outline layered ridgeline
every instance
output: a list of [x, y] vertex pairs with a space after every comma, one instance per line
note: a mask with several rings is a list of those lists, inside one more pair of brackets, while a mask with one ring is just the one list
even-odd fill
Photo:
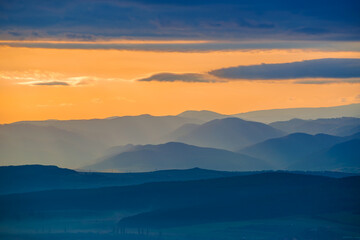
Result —
[[231, 151], [272, 138], [285, 135], [285, 133], [279, 130], [265, 124], [257, 122], [247, 121], [237, 118], [226, 118], [224, 119], [217, 119], [198, 126], [188, 133], [178, 138], [178, 141], [198, 146], [227, 149]]
[[141, 115], [139, 116], [115, 117], [107, 119], [77, 120], [62, 121], [52, 120], [46, 121], [24, 122], [2, 125], [0, 127], [0, 148], [1, 152], [0, 161], [1, 165], [38, 164], [50, 164], [73, 168], [78, 168], [89, 164], [102, 155], [105, 150], [113, 146], [131, 144], [147, 144], [151, 143], [156, 144], [162, 142], [161, 137], [166, 135], [185, 124], [190, 123], [199, 123], [202, 121], [195, 119], [190, 119], [174, 116], [168, 116], [158, 117], [147, 115]]
[[354, 134], [360, 131], [360, 118], [340, 117], [342, 118], [320, 119], [312, 120], [294, 119], [287, 121], [282, 121], [271, 123], [270, 126], [278, 129], [288, 133], [292, 133], [299, 132], [311, 134], [317, 134], [321, 133], [340, 136], [346, 136]]
[[323, 134], [312, 135], [303, 133], [295, 133], [283, 137], [271, 139], [265, 141], [239, 150], [238, 152], [257, 158], [265, 160], [270, 163], [278, 169], [284, 169], [293, 170], [297, 169], [306, 170], [339, 170], [356, 172], [360, 166], [359, 156], [360, 150], [359, 141], [360, 137], [360, 133], [346, 137], [341, 137]]
[[[7, 194], [58, 189], [69, 189], [94, 188], [108, 186], [119, 186], [132, 185], [150, 182], [175, 181], [179, 181], [216, 178], [255, 174], [255, 172], [232, 172], [208, 170], [197, 168], [181, 170], [167, 170], [150, 172], [128, 173], [113, 173], [91, 172], [83, 172], [54, 166], [36, 165], [22, 165], [20, 166], [6, 166], [0, 167], [0, 194]], [[326, 172], [313, 172], [312, 174], [322, 175], [336, 177], [352, 176], [351, 174]]]
[[[280, 155], [273, 155], [281, 158], [274, 161], [272, 155], [259, 157], [242, 151], [245, 147], [249, 147], [268, 140], [286, 136], [291, 133], [302, 132], [312, 134], [324, 133], [343, 137], [355, 134], [360, 128], [360, 119], [347, 117], [334, 119], [302, 120], [298, 119], [272, 123], [268, 125], [259, 122], [249, 121], [209, 111], [187, 111], [176, 116], [157, 116], [143, 115], [137, 116], [115, 117], [104, 119], [58, 121], [56, 120], [19, 122], [0, 126], [0, 165], [38, 164], [55, 165], [71, 168], [82, 168], [97, 163], [96, 169], [106, 169], [100, 166], [102, 161], [107, 166], [106, 170], [116, 169], [118, 171], [142, 171], [180, 167], [185, 168], [200, 167], [227, 170], [252, 170], [276, 168], [286, 169], [292, 165], [299, 156], [306, 156], [302, 153], [315, 154], [316, 149], [321, 150], [322, 146], [321, 140], [313, 142], [313, 145], [301, 143], [308, 147], [290, 152], [291, 147], [285, 148]], [[152, 155], [141, 157], [145, 150], [143, 145], [152, 145]], [[349, 115], [346, 109], [353, 109], [360, 105], [351, 105], [341, 107], [345, 116]], [[172, 148], [168, 142], [180, 142], [187, 145], [178, 145]], [[212, 148], [210, 156], [205, 150], [195, 147]], [[132, 158], [134, 163], [124, 164]], [[293, 141], [290, 136], [283, 141]], [[326, 170], [333, 170], [332, 166], [327, 166]], [[330, 141], [324, 148], [332, 146]], [[187, 155], [179, 151], [182, 147]], [[110, 162], [118, 163], [111, 167]], [[190, 156], [190, 151], [195, 156], [196, 158]], [[114, 157], [122, 153], [121, 157]], [[354, 167], [356, 162], [349, 167]], [[137, 162], [141, 168], [136, 166]]]
[[241, 118], [246, 120], [257, 121], [267, 123], [278, 121], [287, 121], [295, 118], [308, 120], [311, 119], [328, 118], [332, 118], [351, 117], [360, 118], [360, 104], [359, 103], [355, 104], [331, 107], [309, 108], [297, 108], [279, 109], [263, 110], [255, 111], [244, 113], [234, 114], [233, 116]]
[[220, 149], [199, 147], [181, 143], [171, 142], [166, 144], [156, 145], [150, 145], [134, 146], [127, 151], [120, 150], [119, 154], [114, 154], [95, 164], [83, 167], [86, 169], [97, 171], [110, 170], [138, 172], [141, 171], [150, 171], [168, 169], [184, 169], [196, 167], [217, 170], [249, 171], [269, 169], [273, 169], [273, 167], [265, 161], [261, 160], [238, 153]]

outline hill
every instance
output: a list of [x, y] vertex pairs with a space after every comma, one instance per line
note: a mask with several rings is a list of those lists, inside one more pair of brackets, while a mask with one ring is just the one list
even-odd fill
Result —
[[151, 171], [163, 169], [184, 169], [197, 167], [216, 170], [220, 170], [245, 171], [271, 169], [271, 166], [264, 161], [241, 154], [219, 149], [198, 147], [181, 143], [171, 142], [166, 144], [154, 145], [146, 145], [134, 147], [129, 151], [119, 153], [121, 154], [114, 155], [96, 164], [84, 167], [84, 169], [89, 169], [98, 171], [107, 170], [117, 170], [122, 172], [131, 171]]
[[273, 127], [289, 133], [300, 132], [311, 134], [316, 134], [321, 133], [333, 135], [344, 136], [351, 135], [357, 133], [360, 126], [360, 118], [356, 118], [342, 117], [343, 118], [320, 119], [313, 120], [293, 119], [288, 121], [276, 122], [269, 124]]
[[153, 228], [205, 223], [210, 222], [237, 221], [253, 219], [270, 218], [298, 215], [310, 215], [322, 213], [342, 212], [346, 211], [355, 212], [360, 210], [358, 203], [360, 199], [360, 177], [353, 177], [337, 179], [317, 176], [283, 173], [265, 173], [253, 175], [192, 181], [149, 183], [132, 186], [74, 190], [56, 190], [0, 196], [0, 214], [2, 221], [17, 218], [43, 218], [44, 214], [48, 216], [65, 213], [71, 211], [92, 211], [94, 215], [105, 211], [132, 212], [133, 216], [123, 218], [118, 225], [122, 228], [131, 228], [148, 227]]
[[246, 154], [253, 157], [263, 159], [268, 161], [275, 165], [279, 169], [287, 169], [289, 165], [293, 163], [302, 159], [308, 155], [334, 145], [344, 140], [343, 138], [324, 134], [313, 135], [302, 133], [294, 133], [283, 137], [271, 139], [265, 141], [239, 150], [240, 153]]
[[218, 119], [203, 124], [197, 127], [187, 134], [179, 138], [178, 141], [193, 145], [205, 147], [220, 148], [232, 151], [247, 146], [266, 140], [266, 139], [283, 136], [283, 132], [265, 124], [256, 122], [247, 121], [237, 118], [227, 118], [223, 119]]
[[360, 139], [353, 139], [348, 141], [337, 144], [327, 149], [322, 150], [312, 154], [302, 160], [299, 161], [290, 166], [290, 169], [296, 169], [301, 170], [306, 169], [310, 169], [315, 171], [320, 170], [334, 170], [354, 172], [360, 172]]

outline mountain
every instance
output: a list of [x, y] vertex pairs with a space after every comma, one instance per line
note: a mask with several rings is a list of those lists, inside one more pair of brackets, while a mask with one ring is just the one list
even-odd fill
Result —
[[183, 136], [188, 134], [199, 126], [201, 125], [199, 124], [194, 124], [188, 123], [190, 124], [185, 124], [182, 126], [176, 129], [165, 136], [161, 139], [165, 142], [168, 142], [175, 141]]
[[166, 144], [156, 145], [150, 145], [138, 146], [129, 151], [114, 155], [98, 163], [83, 168], [100, 171], [107, 170], [117, 170], [122, 172], [133, 171], [137, 172], [142, 171], [151, 171], [163, 169], [184, 169], [196, 167], [217, 170], [239, 170], [243, 171], [271, 169], [271, 166], [265, 162], [245, 155], [219, 149], [198, 147], [181, 143], [171, 142]]
[[138, 116], [130, 116], [105, 119], [77, 120], [57, 121], [59, 120], [17, 122], [18, 123], [0, 125], [0, 165], [7, 165], [36, 164], [53, 164], [63, 167], [76, 168], [89, 164], [99, 157], [108, 148], [114, 146], [130, 144], [136, 144], [163, 143], [162, 137], [172, 132], [187, 123], [199, 123], [199, 120], [193, 119], [189, 119], [173, 116], [158, 117], [147, 115], [142, 115]]
[[283, 136], [283, 132], [265, 124], [256, 122], [247, 121], [237, 118], [227, 118], [223, 119], [218, 119], [203, 124], [197, 127], [187, 134], [179, 138], [177, 141], [193, 145], [205, 147], [220, 148], [232, 151], [247, 146], [266, 140], [266, 139]]
[[262, 110], [236, 114], [233, 116], [247, 120], [256, 121], [267, 123], [278, 121], [287, 121], [294, 118], [307, 119], [329, 118], [352, 117], [360, 118], [360, 103], [355, 104], [346, 105], [331, 107], [309, 108], [298, 108], [278, 109]]
[[274, 122], [269, 125], [273, 127], [288, 133], [301, 132], [311, 134], [325, 133], [326, 134], [344, 136], [353, 134], [359, 132], [360, 124], [360, 118], [341, 117], [343, 118], [318, 119], [314, 120], [293, 119], [288, 121]]
[[298, 161], [289, 167], [292, 169], [304, 170], [303, 169], [309, 170], [309, 169], [317, 171], [318, 170], [336, 170], [354, 172], [360, 172], [360, 139], [353, 139], [348, 141], [337, 144], [327, 149], [322, 150], [312, 154], [302, 160]]
[[329, 135], [321, 134], [315, 135], [311, 135], [303, 133], [295, 133], [283, 137], [271, 139], [265, 141], [242, 149], [237, 152], [241, 153], [246, 154], [253, 157], [265, 160], [272, 163], [279, 169], [287, 169], [288, 166], [297, 161], [304, 158], [308, 155], [334, 145], [344, 140], [343, 138]]
[[276, 218], [297, 215], [313, 215], [338, 212], [358, 212], [360, 208], [360, 177], [351, 177], [338, 179], [325, 177], [284, 173], [265, 173], [254, 175], [202, 180], [152, 183], [131, 186], [68, 190], [56, 190], [6, 195], [0, 196], [0, 216], [1, 220], [22, 219], [44, 219], [44, 216], [50, 217], [60, 213], [60, 217], [66, 213], [91, 211], [92, 216], [97, 216], [107, 211], [114, 213], [128, 213], [117, 225], [121, 228], [137, 228], [146, 226], [152, 228], [198, 224], [212, 222], [237, 221], [244, 221], [253, 219]]
[[[160, 138], [187, 123], [203, 123], [203, 121], [175, 116], [155, 116], [144, 114], [145, 115], [133, 116], [126, 116], [107, 119], [74, 120], [67, 120], [61, 121], [57, 120], [43, 121], [34, 121], [20, 122], [23, 123], [40, 126], [50, 126], [76, 133], [92, 139], [96, 139], [101, 142], [109, 146], [132, 144], [139, 144], [160, 143]], [[15, 125], [19, 123], [14, 123], [10, 125]]]
[[71, 167], [76, 168], [82, 166], [87, 162], [97, 158], [99, 153], [106, 149], [102, 143], [95, 140], [87, 138], [80, 134], [50, 126], [37, 126], [28, 124], [0, 125], [0, 164], [3, 165], [40, 164], [54, 164], [66, 167]]
[[204, 110], [200, 111], [189, 110], [181, 113], [176, 116], [180, 117], [193, 119], [197, 119], [205, 122], [217, 119], [220, 119], [229, 117], [230, 116], [221, 114], [211, 111]]

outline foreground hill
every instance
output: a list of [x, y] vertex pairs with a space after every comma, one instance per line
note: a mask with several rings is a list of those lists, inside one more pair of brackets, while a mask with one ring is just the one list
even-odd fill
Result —
[[[0, 194], [5, 194], [27, 192], [58, 189], [69, 189], [90, 188], [110, 186], [119, 186], [132, 185], [150, 182], [173, 181], [179, 181], [205, 179], [227, 177], [254, 174], [256, 172], [232, 172], [208, 170], [197, 168], [181, 170], [167, 170], [150, 172], [132, 173], [111, 173], [89, 172], [80, 172], [68, 169], [60, 168], [54, 166], [32, 165], [24, 165], [22, 166], [12, 166], [0, 167]], [[352, 176], [341, 172], [340, 175], [336, 174], [335, 177], [344, 176]], [[327, 175], [333, 173], [313, 173], [316, 174], [323, 174]]]
[[[122, 186], [140, 184], [149, 182], [182, 181], [207, 179], [229, 177], [236, 176], [251, 175], [261, 173], [252, 171], [246, 172], [224, 171], [219, 171], [196, 168], [180, 170], [164, 170], [151, 172], [129, 173], [113, 173], [91, 172], [82, 172], [61, 168], [55, 166], [33, 165], [24, 165], [20, 166], [12, 166], [0, 167], [0, 194], [7, 194], [47, 190], [64, 189], [70, 189], [91, 188], [111, 186]], [[356, 176], [357, 174], [338, 172], [296, 172], [302, 174], [325, 176], [338, 178], [350, 176]]]
[[84, 169], [97, 170], [95, 171], [110, 170], [117, 170], [122, 172], [133, 171], [151, 171], [165, 169], [184, 169], [196, 167], [217, 170], [247, 171], [272, 169], [272, 166], [261, 160], [244, 155], [220, 149], [198, 147], [181, 143], [171, 142], [166, 144], [154, 145], [146, 145], [134, 147], [129, 151], [122, 152], [114, 155], [96, 164], [84, 167]]
[[360, 118], [340, 117], [342, 118], [319, 119], [313, 120], [293, 119], [288, 121], [276, 122], [269, 124], [273, 127], [283, 131], [289, 133], [301, 132], [311, 134], [317, 134], [322, 133], [326, 134], [342, 136], [346, 136], [354, 134], [359, 132], [360, 126]]
[[253, 175], [193, 181], [150, 183], [135, 186], [115, 187], [75, 190], [58, 190], [0, 196], [0, 215], [2, 220], [31, 218], [33, 219], [65, 213], [71, 211], [92, 211], [94, 215], [106, 211], [131, 212], [140, 214], [124, 218], [120, 222], [119, 227], [123, 228], [140, 227], [146, 227], [154, 228], [213, 222], [233, 221], [290, 216], [301, 214], [302, 216], [307, 215], [349, 211], [356, 212], [360, 210], [360, 177], [351, 177], [338, 179], [325, 177], [284, 173], [265, 173]]
[[205, 147], [220, 148], [232, 151], [253, 144], [266, 140], [266, 139], [283, 136], [283, 132], [265, 124], [257, 122], [246, 121], [238, 118], [227, 118], [223, 119], [219, 119], [208, 122], [197, 127], [185, 135], [179, 138], [178, 141], [193, 145]]

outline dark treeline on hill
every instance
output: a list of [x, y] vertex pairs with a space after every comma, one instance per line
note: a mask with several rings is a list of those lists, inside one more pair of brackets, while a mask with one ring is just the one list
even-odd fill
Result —
[[360, 177], [332, 178], [320, 176], [286, 173], [263, 173], [253, 175], [191, 181], [149, 183], [131, 186], [73, 190], [56, 190], [8, 195], [0, 195], [0, 215], [2, 220], [14, 218], [31, 218], [35, 216], [43, 216], [70, 211], [113, 211], [139, 213], [132, 216], [123, 218], [119, 223], [121, 227], [140, 227], [147, 226], [153, 228], [196, 224], [212, 222], [235, 221], [263, 218], [272, 218], [296, 215], [306, 215], [330, 213], [345, 211], [359, 214], [360, 208], [359, 204], [360, 198]]
[[[210, 179], [236, 176], [251, 175], [260, 173], [264, 171], [237, 172], [235, 171], [219, 171], [196, 168], [188, 169], [165, 170], [150, 172], [126, 173], [81, 172], [52, 166], [32, 165], [25, 165], [23, 166], [12, 166], [0, 167], [0, 194], [5, 194], [20, 193], [49, 190], [62, 189], [71, 189], [96, 188], [110, 186], [120, 186], [133, 185], [152, 182], [179, 181]], [[325, 176], [339, 178], [360, 175], [355, 173], [333, 172], [320, 171], [318, 172], [302, 172], [298, 171], [293, 173], [312, 175]]]

